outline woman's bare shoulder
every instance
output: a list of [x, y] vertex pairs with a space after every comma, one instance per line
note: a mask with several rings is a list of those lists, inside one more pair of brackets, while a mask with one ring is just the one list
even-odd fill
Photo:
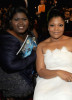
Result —
[[72, 37], [66, 36], [64, 36], [64, 39], [67, 44], [68, 42], [68, 45], [72, 45]]
[[64, 34], [64, 39], [72, 39], [72, 37], [66, 36]]
[[70, 43], [71, 45], [72, 43], [72, 37], [69, 37], [68, 40]]
[[72, 42], [72, 37], [70, 37], [69, 38]]
[[38, 47], [42, 47], [46, 45], [46, 44], [50, 42], [50, 39], [49, 38], [43, 41], [38, 44]]

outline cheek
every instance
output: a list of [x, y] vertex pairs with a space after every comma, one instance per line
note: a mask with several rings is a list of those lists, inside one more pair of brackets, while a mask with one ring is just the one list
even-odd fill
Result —
[[15, 30], [17, 25], [15, 24], [17, 23], [10, 22], [10, 29]]
[[54, 28], [48, 28], [49, 32], [54, 31]]
[[17, 23], [13, 22], [12, 24], [11, 22], [11, 25], [13, 28], [17, 26]]
[[64, 28], [62, 28], [59, 30], [64, 31]]
[[29, 23], [27, 23], [26, 25], [28, 28], [29, 24]]
[[29, 26], [29, 22], [26, 22], [24, 23], [27, 28]]

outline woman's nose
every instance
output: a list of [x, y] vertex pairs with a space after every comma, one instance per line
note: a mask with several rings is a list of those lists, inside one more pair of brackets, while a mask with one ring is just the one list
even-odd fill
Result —
[[55, 26], [55, 30], [57, 31], [59, 29], [58, 26]]
[[21, 18], [19, 21], [20, 24], [23, 24], [23, 20]]

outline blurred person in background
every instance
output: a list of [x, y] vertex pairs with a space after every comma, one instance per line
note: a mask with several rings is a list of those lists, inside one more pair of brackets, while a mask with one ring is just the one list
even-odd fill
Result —
[[65, 10], [64, 12], [65, 20], [65, 31], [70, 31], [71, 30], [70, 17], [70, 11], [69, 10]]
[[72, 10], [70, 16], [70, 21], [72, 21]]
[[65, 18], [65, 22], [68, 23], [70, 18], [70, 11], [69, 10], [65, 10], [64, 13]]
[[47, 29], [47, 6], [45, 0], [40, 0], [40, 2], [37, 7], [36, 13], [36, 17], [38, 29], [37, 31], [39, 36], [39, 42], [43, 41], [46, 37]]

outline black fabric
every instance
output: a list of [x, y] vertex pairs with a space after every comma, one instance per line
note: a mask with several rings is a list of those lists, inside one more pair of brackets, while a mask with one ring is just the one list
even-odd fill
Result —
[[[7, 79], [5, 79], [8, 85], [9, 84], [10, 84], [7, 77], [8, 76], [10, 76], [8, 75], [15, 73], [13, 74], [18, 73], [19, 76], [20, 74], [21, 79], [22, 77], [21, 82], [23, 80], [24, 82], [24, 80], [28, 83], [25, 83], [32, 86], [33, 84], [32, 78], [33, 76], [32, 72], [34, 71], [35, 63], [36, 56], [36, 52], [34, 51], [31, 52], [33, 53], [29, 56], [25, 58], [22, 58], [21, 55], [16, 55], [16, 54], [20, 47], [20, 41], [18, 39], [7, 32], [5, 31], [1, 31], [0, 34], [0, 61], [1, 67], [6, 74], [7, 72], [6, 77]], [[21, 86], [23, 84], [22, 82]], [[22, 94], [24, 94], [23, 92]], [[3, 76], [4, 78], [4, 75]], [[21, 93], [21, 90], [20, 91]]]

